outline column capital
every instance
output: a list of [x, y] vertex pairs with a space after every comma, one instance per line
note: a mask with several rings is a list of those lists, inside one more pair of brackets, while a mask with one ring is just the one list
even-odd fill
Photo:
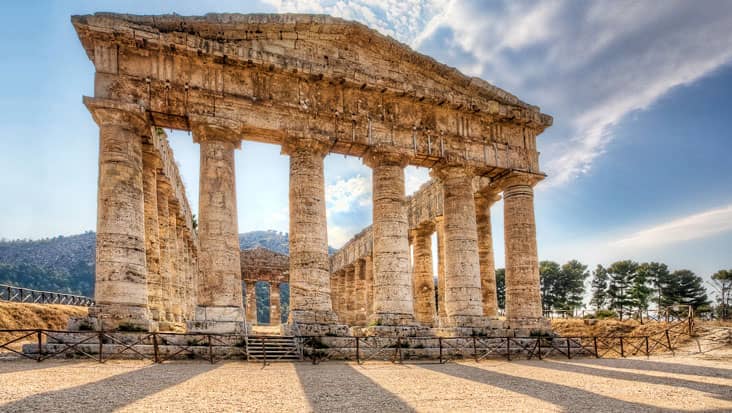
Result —
[[378, 144], [371, 147], [363, 158], [364, 164], [372, 168], [385, 165], [406, 167], [409, 161], [410, 154], [406, 151], [395, 148], [389, 145], [380, 145]]
[[133, 131], [141, 135], [150, 133], [150, 125], [145, 108], [142, 106], [130, 103], [122, 102], [116, 100], [83, 96], [83, 103], [91, 113], [94, 120], [100, 126], [120, 126], [125, 129]]
[[434, 166], [430, 171], [430, 176], [440, 181], [442, 181], [453, 178], [468, 178], [472, 179], [478, 172], [476, 168], [469, 166], [457, 164], [451, 164], [441, 163]]
[[188, 119], [189, 125], [193, 134], [193, 138], [194, 142], [199, 143], [209, 140], [223, 141], [233, 143], [236, 149], [241, 149], [241, 136], [243, 133], [243, 125], [239, 122], [230, 119], [205, 115], [189, 114]]
[[320, 137], [308, 136], [301, 136], [293, 134], [288, 134], [284, 140], [281, 149], [281, 153], [285, 155], [290, 155], [295, 152], [302, 151], [311, 152], [323, 157], [329, 153], [332, 144], [330, 139]]
[[159, 171], [162, 169], [162, 160], [158, 151], [151, 145], [143, 145], [143, 153], [142, 151], [144, 165], [148, 165], [152, 169]]
[[497, 191], [503, 191], [508, 188], [516, 186], [528, 186], [532, 187], [545, 178], [545, 175], [519, 171], [511, 171], [506, 174], [497, 178], [491, 185]]
[[[413, 234], [419, 236], [427, 236], [432, 234], [436, 229], [436, 223], [432, 222], [424, 222], [419, 225], [415, 228], [409, 232]], [[442, 219], [441, 215], [439, 218]]]

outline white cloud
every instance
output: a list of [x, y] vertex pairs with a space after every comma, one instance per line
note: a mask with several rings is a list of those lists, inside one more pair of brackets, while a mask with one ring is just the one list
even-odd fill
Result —
[[462, 61], [446, 61], [467, 73], [480, 72], [482, 77], [533, 104], [538, 104], [555, 117], [555, 130], [560, 128], [565, 137], [546, 142], [540, 139], [543, 167], [549, 175], [548, 186], [566, 183], [590, 170], [594, 161], [601, 156], [613, 138], [613, 128], [629, 113], [647, 108], [674, 87], [691, 83], [732, 60], [732, 37], [728, 34], [732, 23], [732, 2], [707, 2], [702, 6], [693, 2], [679, 0], [662, 3], [627, 1], [600, 2], [546, 1], [508, 1], [492, 3], [464, 1], [446, 6], [427, 23], [422, 33], [415, 38], [413, 45], [442, 53], [438, 60], [459, 55], [443, 47], [434, 47], [433, 43], [443, 44], [445, 30], [452, 34], [449, 43], [464, 54]]
[[348, 179], [338, 178], [335, 183], [330, 184], [326, 186], [326, 203], [329, 213], [343, 213], [351, 211], [354, 206], [368, 206], [371, 202], [371, 194], [370, 181], [361, 175], [357, 175]]
[[684, 217], [646, 229], [637, 232], [610, 243], [609, 245], [624, 248], [645, 248], [652, 247], [704, 238], [726, 232], [732, 231], [732, 204], [724, 207], [699, 213]]
[[425, 168], [409, 166], [405, 170], [405, 191], [406, 195], [410, 195], [417, 191], [419, 187], [430, 179], [429, 173], [429, 169]]
[[329, 245], [335, 248], [340, 248], [348, 241], [357, 233], [361, 231], [362, 228], [345, 227], [332, 224], [328, 226], [328, 245]]

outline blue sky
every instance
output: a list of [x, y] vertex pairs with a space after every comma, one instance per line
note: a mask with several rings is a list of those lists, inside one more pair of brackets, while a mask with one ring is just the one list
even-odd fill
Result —
[[[92, 95], [93, 67], [85, 55], [69, 21], [69, 15], [108, 11], [138, 14], [229, 12], [321, 12], [358, 20], [470, 75], [481, 77], [554, 115], [555, 125], [538, 138], [542, 165], [549, 178], [535, 189], [540, 258], [561, 261], [576, 257], [592, 267], [622, 258], [664, 261], [674, 269], [687, 268], [706, 276], [721, 268], [732, 268], [732, 135], [729, 125], [732, 101], [732, 1], [581, 2], [389, 0], [385, 1], [155, 1], [93, 1], [4, 3], [0, 24], [0, 91], [0, 238], [35, 238], [78, 233], [96, 227], [97, 128], [81, 102], [81, 95]], [[287, 231], [287, 160], [275, 146], [245, 142], [236, 156], [240, 232], [266, 228]], [[370, 171], [356, 159], [335, 155], [325, 159], [330, 243], [337, 247], [371, 221]], [[194, 209], [197, 205], [198, 150], [187, 133], [173, 132], [170, 137]], [[502, 203], [493, 208], [497, 265], [503, 266]], [[416, 189], [427, 177], [427, 171], [410, 168], [407, 172], [408, 191]]]

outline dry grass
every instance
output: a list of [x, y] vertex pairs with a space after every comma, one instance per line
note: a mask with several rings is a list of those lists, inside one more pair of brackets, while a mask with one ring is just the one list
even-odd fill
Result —
[[666, 329], [670, 328], [670, 324], [663, 322], [657, 322], [653, 321], [642, 324], [636, 320], [626, 320], [620, 321], [615, 319], [597, 320], [569, 319], [556, 319], [552, 321], [552, 327], [556, 333], [563, 336], [649, 336], [663, 333]]
[[[80, 317], [86, 315], [89, 310], [85, 307], [61, 305], [37, 304], [4, 302], [0, 302], [0, 329], [39, 329], [62, 330], [66, 329], [70, 317]], [[0, 343], [6, 342], [20, 336], [17, 333], [0, 333]], [[25, 340], [14, 343], [12, 347], [19, 350], [21, 345], [29, 340]]]

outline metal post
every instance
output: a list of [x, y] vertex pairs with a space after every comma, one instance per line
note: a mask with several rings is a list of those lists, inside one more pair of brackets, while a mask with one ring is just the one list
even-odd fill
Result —
[[207, 334], [208, 346], [209, 357], [209, 361], [212, 365], [214, 363], [214, 359], [212, 349], [212, 345], [210, 333], [208, 336]]
[[473, 344], [474, 358], [477, 363], [478, 361], [478, 357], [477, 350], [476, 339], [475, 334], [472, 338], [473, 340]]
[[665, 331], [665, 335], [666, 337], [669, 350], [675, 355], [674, 351], [673, 350], [671, 341], [668, 328]]
[[541, 361], [542, 359], [542, 347], [541, 345], [542, 341], [541, 337], [538, 337], [537, 339], [538, 357]]
[[158, 344], [157, 333], [153, 333], [152, 337], [153, 339], [154, 360], [154, 363], [160, 363], [159, 354]]
[[43, 350], [42, 343], [42, 333], [40, 329], [38, 331], [37, 329], [37, 334], [38, 352], [38, 356], [37, 361], [40, 362], [42, 361], [42, 354]]
[[267, 364], [266, 345], [265, 344], [266, 337], [262, 336], [261, 339], [262, 346], [263, 360], [264, 365], [266, 366]]
[[597, 337], [595, 336], [593, 336], [593, 341], [595, 357], [597, 358], [601, 357], [599, 355], [597, 343]]
[[571, 359], [571, 351], [570, 340], [568, 336], [566, 339], [567, 355], [568, 359]]
[[647, 336], [645, 336], [645, 348], [646, 356], [649, 356], [649, 337]]
[[103, 336], [104, 334], [101, 330], [98, 334], [98, 349], [99, 353], [98, 358], [100, 363], [103, 363]]
[[620, 349], [621, 357], [625, 357], [624, 351], [623, 338], [624, 337], [620, 336]]
[[442, 341], [442, 337], [438, 337], [439, 353], [439, 360], [440, 364], [443, 364], [443, 350]]
[[359, 337], [357, 336], [355, 337], [356, 349], [356, 360], [359, 365], [360, 363], [360, 352], [359, 341]]
[[510, 337], [506, 337], [506, 342], [507, 356], [507, 360], [510, 361], [511, 361], [510, 348]]

